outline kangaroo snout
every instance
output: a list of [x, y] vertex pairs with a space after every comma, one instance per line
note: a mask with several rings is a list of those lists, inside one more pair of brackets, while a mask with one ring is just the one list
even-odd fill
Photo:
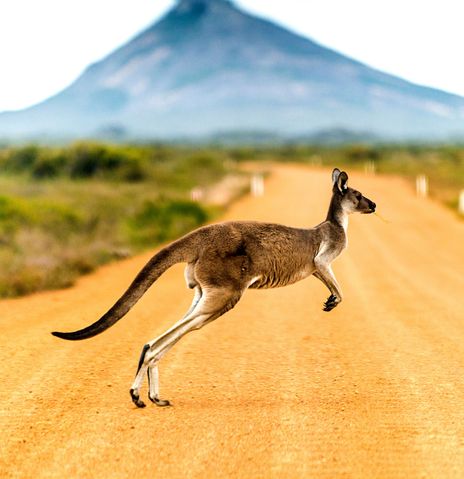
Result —
[[370, 214], [375, 212], [376, 208], [376, 203], [375, 203], [369, 199], [363, 196], [362, 197], [362, 198], [360, 202], [359, 201], [358, 209], [357, 211], [363, 214]]

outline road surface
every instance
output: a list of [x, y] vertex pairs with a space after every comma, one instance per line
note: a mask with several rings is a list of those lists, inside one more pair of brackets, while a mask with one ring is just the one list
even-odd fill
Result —
[[[376, 202], [385, 222], [373, 215], [350, 217], [348, 248], [333, 266], [346, 298], [331, 314], [321, 310], [328, 293], [314, 277], [280, 290], [248, 291], [235, 309], [212, 324], [185, 337], [160, 363], [161, 397], [170, 399], [174, 407], [136, 409], [128, 393], [142, 346], [180, 318], [190, 302], [191, 293], [184, 285], [182, 265], [168, 270], [125, 318], [100, 336], [81, 342], [66, 342], [50, 336], [51, 330], [73, 330], [90, 324], [111, 306], [151, 254], [107, 266], [81, 280], [71, 289], [0, 302], [1, 359], [0, 366], [0, 478], [332, 478], [464, 478], [464, 226], [451, 212], [431, 201], [416, 198], [411, 188], [403, 180], [355, 173], [350, 176], [350, 183]], [[265, 197], [240, 199], [229, 211], [226, 219], [252, 219], [279, 222], [296, 226], [312, 226], [323, 220], [330, 196], [330, 171], [287, 166], [277, 167], [267, 181]]]

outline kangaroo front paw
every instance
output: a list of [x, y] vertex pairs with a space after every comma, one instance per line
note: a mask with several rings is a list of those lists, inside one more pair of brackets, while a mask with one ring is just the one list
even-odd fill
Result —
[[140, 398], [138, 392], [137, 394], [133, 388], [132, 390], [131, 388], [130, 393], [132, 400], [136, 406], [140, 408], [144, 408], [146, 406], [145, 404]]
[[149, 395], [149, 398], [151, 402], [160, 407], [166, 407], [171, 405], [170, 401], [166, 400], [162, 400], [160, 399], [156, 396], [153, 397]]
[[332, 293], [324, 304], [323, 312], [324, 311], [328, 312], [331, 311], [333, 309], [340, 303], [340, 299], [334, 295]]

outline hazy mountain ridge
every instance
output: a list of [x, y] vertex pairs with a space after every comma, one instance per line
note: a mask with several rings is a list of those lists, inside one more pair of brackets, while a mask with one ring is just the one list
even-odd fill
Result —
[[396, 138], [437, 137], [464, 134], [464, 98], [437, 90], [419, 86], [380, 72], [262, 19], [248, 15], [226, 0], [182, 0], [162, 19], [101, 61], [90, 66], [69, 88], [40, 104], [24, 111], [0, 114], [0, 137], [22, 133], [28, 135], [97, 136], [108, 129], [127, 133], [130, 137], [159, 138], [211, 135], [218, 131], [275, 131], [282, 135], [300, 135], [308, 132], [338, 128], [356, 131], [368, 131], [380, 136]]

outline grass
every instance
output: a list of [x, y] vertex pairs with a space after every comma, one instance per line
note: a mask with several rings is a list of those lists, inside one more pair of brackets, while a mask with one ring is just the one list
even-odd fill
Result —
[[192, 187], [203, 187], [216, 182], [232, 171], [233, 167], [227, 161], [227, 154], [221, 150], [214, 152], [157, 146], [118, 146], [81, 143], [62, 148], [27, 147], [4, 149], [0, 153], [0, 297], [13, 297], [41, 290], [71, 286], [76, 278], [111, 260], [131, 255], [179, 236], [211, 219], [218, 210], [189, 200]]

